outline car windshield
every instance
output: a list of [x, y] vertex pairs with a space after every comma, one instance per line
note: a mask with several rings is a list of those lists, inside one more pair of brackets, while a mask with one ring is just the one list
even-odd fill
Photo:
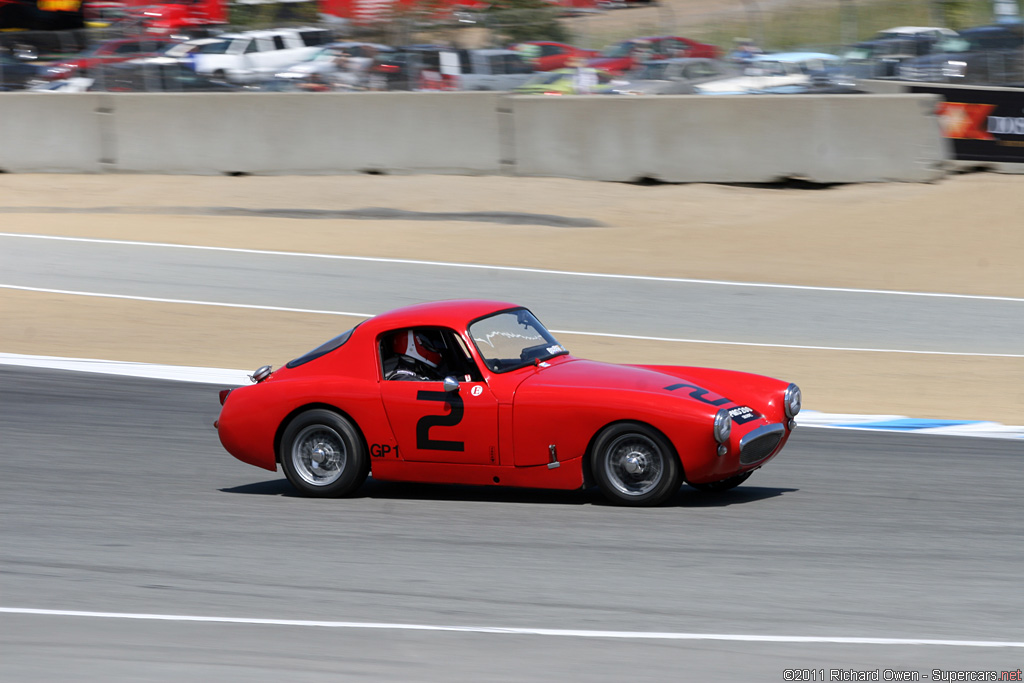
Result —
[[846, 50], [842, 55], [843, 59], [852, 61], [855, 60], [863, 60], [870, 59], [873, 54], [873, 48], [864, 46], [866, 47], [857, 47]]
[[488, 369], [497, 373], [506, 372], [568, 353], [566, 349], [558, 343], [537, 319], [527, 309], [517, 309], [501, 312], [475, 322], [469, 326], [469, 332]]
[[225, 54], [232, 43], [227, 40], [222, 40], [220, 41], [214, 42], [202, 45], [193, 51], [200, 54]]
[[942, 53], [954, 53], [967, 52], [975, 48], [969, 40], [959, 37], [947, 37], [937, 42], [934, 51]]
[[766, 60], [758, 60], [746, 68], [744, 74], [750, 76], [786, 76], [789, 70], [786, 63]]
[[329, 47], [320, 50], [305, 60], [309, 62], [331, 62], [337, 59], [343, 52], [342, 48], [333, 47]]

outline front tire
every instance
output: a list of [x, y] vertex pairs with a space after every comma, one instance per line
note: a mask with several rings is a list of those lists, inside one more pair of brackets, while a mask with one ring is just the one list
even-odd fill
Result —
[[304, 495], [314, 497], [339, 497], [349, 495], [361, 486], [369, 473], [369, 461], [363, 439], [351, 421], [331, 411], [316, 409], [300, 414], [287, 427], [282, 435], [279, 456], [285, 475], [295, 488]]
[[638, 423], [620, 423], [606, 428], [596, 440], [593, 453], [593, 475], [602, 494], [613, 503], [628, 506], [655, 506], [663, 503], [678, 491], [682, 480], [681, 466], [677, 456], [665, 437], [649, 426]]

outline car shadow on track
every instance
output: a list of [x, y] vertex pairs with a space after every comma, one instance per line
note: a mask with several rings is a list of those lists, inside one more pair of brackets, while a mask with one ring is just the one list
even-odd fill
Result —
[[[490, 487], [374, 481], [371, 477], [350, 499], [450, 501], [533, 504], [582, 506], [587, 505], [614, 507], [594, 488], [572, 491], [502, 487]], [[684, 485], [663, 507], [681, 507], [692, 508], [721, 507], [740, 504], [749, 504], [795, 492], [800, 489], [750, 486], [741, 486], [726, 492], [714, 493], [702, 492]], [[224, 493], [265, 496], [301, 497], [285, 478], [220, 489]]]

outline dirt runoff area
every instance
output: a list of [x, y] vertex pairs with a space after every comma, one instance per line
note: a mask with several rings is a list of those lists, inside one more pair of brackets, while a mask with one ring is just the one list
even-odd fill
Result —
[[[0, 231], [508, 265], [569, 270], [810, 285], [1024, 297], [1024, 223], [1020, 213], [1024, 176], [973, 173], [930, 184], [866, 184], [817, 189], [691, 185], [643, 186], [555, 179], [434, 176], [249, 177], [0, 175]], [[798, 382], [804, 390], [806, 407], [824, 411], [992, 420], [1021, 425], [1024, 400], [1024, 359], [746, 347], [577, 337], [561, 339], [576, 355], [620, 362], [721, 366], [762, 373]], [[279, 365], [357, 321], [333, 316], [116, 300], [0, 289], [0, 352], [250, 369], [265, 363]], [[421, 212], [508, 211], [590, 219], [603, 227], [557, 227], [458, 221], [372, 220], [204, 215], [206, 209], [219, 207], [337, 211], [379, 207]]]

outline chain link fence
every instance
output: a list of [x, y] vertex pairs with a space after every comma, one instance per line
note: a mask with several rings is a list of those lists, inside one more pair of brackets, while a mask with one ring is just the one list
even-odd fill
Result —
[[[505, 47], [515, 38], [532, 35], [541, 38], [554, 39], [596, 50], [626, 39], [644, 36], [679, 36], [717, 46], [724, 56], [741, 40], [752, 42], [767, 52], [803, 50], [843, 54], [845, 47], [894, 26], [941, 26], [955, 29], [992, 23], [994, 16], [993, 0], [664, 0], [640, 4], [609, 0], [599, 10], [565, 9], [459, 12], [442, 16], [399, 12], [368, 25], [339, 30], [337, 25], [321, 24], [336, 31], [337, 37], [394, 45], [433, 44], [462, 48]], [[5, 70], [13, 72], [12, 55], [41, 63], [76, 53], [88, 45], [138, 32], [139, 28], [125, 25], [119, 28], [40, 32], [0, 32], [0, 50], [7, 55], [0, 65], [0, 84], [6, 83]], [[1018, 84], [1022, 60], [1011, 55], [986, 55], [986, 66], [973, 69], [983, 83]], [[891, 63], [866, 66], [863, 76], [899, 77], [899, 69]], [[149, 73], [131, 79], [134, 85], [164, 83], [164, 77]], [[938, 68], [919, 75], [948, 80], [959, 77]], [[271, 13], [264, 18], [279, 18]]]

